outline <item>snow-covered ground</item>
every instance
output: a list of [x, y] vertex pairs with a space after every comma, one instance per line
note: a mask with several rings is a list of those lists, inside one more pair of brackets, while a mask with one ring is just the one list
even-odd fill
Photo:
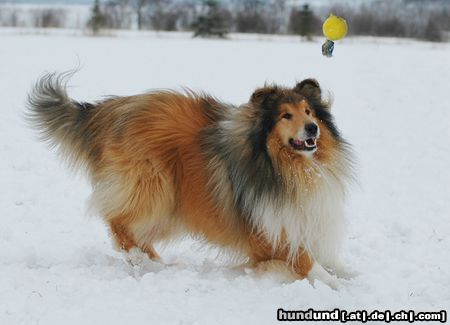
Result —
[[[91, 38], [79, 36], [11, 35], [0, 33], [0, 176], [0, 324], [275, 324], [277, 308], [292, 309], [413, 309], [419, 311], [450, 309], [450, 103], [450, 46], [446, 44], [349, 39], [336, 45], [335, 58], [325, 59], [320, 52], [320, 42], [303, 43], [290, 39], [268, 40], [201, 40], [184, 37], [168, 38], [149, 36]], [[85, 203], [90, 191], [87, 181], [71, 174], [52, 152], [39, 142], [22, 119], [26, 94], [33, 82], [45, 71], [71, 69], [79, 64], [80, 70], [71, 81], [71, 94], [77, 99], [92, 100], [108, 94], [123, 95], [137, 93], [152, 88], [187, 86], [207, 91], [227, 101], [241, 103], [246, 101], [254, 88], [268, 81], [288, 85], [307, 77], [315, 77], [335, 95], [334, 113], [345, 137], [352, 143], [359, 160], [359, 186], [353, 187], [348, 207], [350, 230], [345, 255], [346, 261], [361, 275], [349, 281], [342, 280], [343, 288], [336, 292], [318, 282], [314, 289], [306, 280], [283, 284], [273, 273], [258, 278], [251, 270], [235, 268], [223, 258], [215, 259], [216, 253], [189, 240], [160, 249], [166, 265], [148, 263], [134, 268], [125, 263], [120, 254], [113, 250], [107, 230], [98, 218], [85, 215]]]

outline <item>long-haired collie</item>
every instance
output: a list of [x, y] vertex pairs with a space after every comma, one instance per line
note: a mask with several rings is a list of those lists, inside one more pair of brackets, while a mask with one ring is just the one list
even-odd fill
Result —
[[335, 288], [338, 284], [336, 277], [344, 273], [339, 253], [345, 226], [343, 207], [347, 184], [352, 177], [350, 148], [339, 133], [318, 82], [313, 79], [306, 79], [291, 88], [270, 85], [255, 90], [248, 102], [239, 106], [229, 105], [203, 93], [166, 91], [156, 91], [128, 97], [114, 97], [95, 103], [78, 102], [69, 98], [66, 91], [66, 75], [47, 74], [38, 81], [28, 97], [29, 118], [42, 132], [43, 137], [59, 148], [62, 154], [75, 166], [87, 171], [93, 188], [90, 206], [108, 224], [117, 247], [127, 252], [139, 249], [151, 259], [159, 259], [153, 244], [182, 235], [189, 234], [213, 244], [245, 255], [253, 266], [274, 265], [300, 278], [317, 279]]

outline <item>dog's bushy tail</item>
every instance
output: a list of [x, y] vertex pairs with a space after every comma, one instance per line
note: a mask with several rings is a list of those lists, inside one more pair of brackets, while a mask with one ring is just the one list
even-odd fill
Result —
[[26, 117], [30, 124], [39, 130], [42, 139], [46, 141], [53, 147], [58, 147], [62, 154], [71, 164], [88, 163], [90, 143], [95, 133], [89, 125], [89, 121], [91, 117], [91, 112], [95, 107], [95, 105], [86, 103], [80, 103], [69, 98], [66, 88], [67, 82], [74, 73], [72, 71], [60, 74], [54, 73], [49, 73], [41, 77], [36, 83], [28, 95], [27, 102], [28, 111]]

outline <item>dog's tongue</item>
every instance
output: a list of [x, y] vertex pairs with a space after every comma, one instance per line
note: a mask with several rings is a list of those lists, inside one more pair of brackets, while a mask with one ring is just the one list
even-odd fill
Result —
[[293, 141], [295, 145], [300, 146], [304, 145], [303, 144], [303, 141], [302, 141], [298, 139], [294, 139]]

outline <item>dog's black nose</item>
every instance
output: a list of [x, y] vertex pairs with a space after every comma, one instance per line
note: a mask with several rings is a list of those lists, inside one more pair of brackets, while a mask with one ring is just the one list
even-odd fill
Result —
[[305, 130], [308, 136], [316, 136], [317, 134], [318, 128], [317, 124], [313, 123], [309, 123], [305, 125]]

